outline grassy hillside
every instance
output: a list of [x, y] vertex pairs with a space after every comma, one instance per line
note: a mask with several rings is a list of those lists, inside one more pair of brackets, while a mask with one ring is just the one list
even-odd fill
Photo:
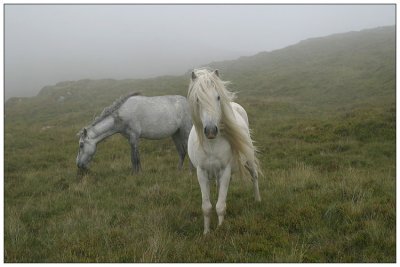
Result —
[[[211, 234], [202, 236], [201, 196], [196, 176], [186, 169], [177, 171], [178, 158], [171, 140], [143, 141], [140, 147], [143, 171], [140, 175], [131, 175], [128, 142], [120, 136], [114, 136], [99, 145], [89, 174], [77, 176], [75, 161], [78, 145], [75, 134], [115, 99], [131, 91], [140, 91], [145, 95], [174, 94], [186, 95], [190, 75], [139, 80], [88, 80], [64, 82], [44, 88], [37, 97], [29, 98], [12, 98], [5, 104], [5, 200], [4, 253], [6, 262], [396, 262], [396, 180], [395, 30], [393, 26], [306, 40], [288, 48], [230, 61], [211, 63], [211, 67], [220, 68], [223, 79], [232, 81], [231, 89], [239, 92], [238, 102], [247, 110], [265, 176], [260, 179], [261, 204], [254, 203], [250, 181], [237, 177], [233, 178], [228, 194], [226, 219], [222, 227], [216, 228], [217, 216], [213, 213]], [[212, 188], [213, 206], [216, 201], [216, 191]]]
[[238, 60], [211, 64], [212, 66], [221, 69], [223, 73], [227, 73], [227, 79], [235, 82], [240, 90], [245, 90], [257, 95], [276, 97], [281, 96], [293, 98], [309, 105], [323, 105], [327, 107], [340, 105], [340, 107], [381, 101], [392, 101], [395, 82], [395, 27], [384, 27], [376, 29], [333, 35], [328, 37], [305, 40], [296, 45], [272, 52], [265, 52]]

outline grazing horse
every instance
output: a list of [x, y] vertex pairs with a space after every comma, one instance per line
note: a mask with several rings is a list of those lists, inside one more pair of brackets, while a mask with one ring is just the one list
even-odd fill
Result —
[[238, 171], [242, 176], [248, 170], [252, 178], [255, 201], [261, 201], [258, 185], [258, 175], [260, 171], [258, 161], [255, 155], [255, 150], [250, 134], [247, 113], [240, 105], [234, 102], [235, 94], [227, 90], [225, 86], [227, 82], [222, 81], [219, 77], [218, 69], [212, 72], [206, 69], [193, 70], [188, 93], [188, 100], [193, 123], [188, 142], [188, 155], [196, 170], [202, 196], [202, 209], [204, 217], [204, 235], [210, 231], [210, 218], [212, 207], [210, 200], [210, 178], [216, 178], [218, 191], [218, 199], [216, 205], [216, 210], [218, 217], [218, 226], [222, 224], [226, 210], [226, 199], [232, 172]]
[[179, 168], [182, 168], [187, 149], [187, 143], [188, 137], [192, 124], [189, 112], [187, 100], [184, 96], [175, 95], [148, 97], [134, 93], [117, 100], [110, 106], [104, 109], [100, 116], [96, 118], [89, 126], [82, 129], [78, 134], [80, 138], [79, 143], [79, 151], [76, 160], [78, 168], [83, 169], [87, 169], [89, 163], [96, 151], [96, 145], [108, 137], [114, 134], [119, 133], [127, 138], [131, 147], [131, 160], [134, 173], [138, 172], [141, 168], [139, 152], [139, 138], [157, 140], [172, 136], [173, 143], [174, 142], [179, 155]]

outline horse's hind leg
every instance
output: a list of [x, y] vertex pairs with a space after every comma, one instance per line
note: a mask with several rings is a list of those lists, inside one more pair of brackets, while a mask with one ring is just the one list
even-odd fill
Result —
[[178, 168], [181, 169], [182, 169], [185, 156], [186, 156], [186, 152], [187, 146], [184, 141], [183, 142], [179, 129], [172, 137], [174, 143], [176, 147], [179, 157], [179, 163]]
[[245, 166], [246, 168], [249, 172], [252, 178], [253, 187], [254, 195], [256, 201], [259, 202], [261, 201], [260, 192], [259, 194], [258, 178], [258, 174], [254, 167], [251, 163], [247, 162]]
[[133, 171], [134, 172], [136, 173], [140, 171], [141, 169], [140, 157], [139, 150], [139, 139], [135, 137], [130, 137], [131, 153], [131, 160]]

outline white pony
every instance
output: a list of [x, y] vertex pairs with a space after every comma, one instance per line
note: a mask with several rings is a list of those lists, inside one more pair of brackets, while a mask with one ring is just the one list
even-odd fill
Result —
[[226, 82], [222, 81], [219, 77], [218, 69], [213, 72], [206, 69], [200, 69], [192, 71], [192, 77], [188, 92], [188, 100], [192, 118], [193, 126], [189, 135], [188, 144], [188, 154], [197, 171], [197, 175], [202, 195], [202, 209], [204, 217], [204, 235], [210, 231], [210, 218], [212, 207], [210, 200], [210, 179], [215, 177], [217, 182], [218, 196], [218, 200], [216, 204], [216, 210], [220, 226], [222, 224], [226, 210], [226, 200], [228, 188], [232, 173], [237, 171], [244, 176], [244, 167], [248, 170], [252, 178], [255, 201], [261, 201], [258, 185], [258, 175], [260, 172], [258, 161], [255, 155], [255, 150], [250, 134], [247, 114], [243, 107], [234, 102], [235, 94], [229, 91], [225, 88]]

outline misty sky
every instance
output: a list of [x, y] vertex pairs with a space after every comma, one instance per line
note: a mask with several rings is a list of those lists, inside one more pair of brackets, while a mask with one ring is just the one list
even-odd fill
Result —
[[180, 75], [192, 68], [216, 61], [236, 58], [285, 47], [308, 38], [395, 24], [395, 5], [390, 5], [5, 5], [5, 99], [14, 96], [29, 96], [36, 95], [42, 87], [66, 80], [113, 78], [115, 79], [144, 78], [162, 75]]

